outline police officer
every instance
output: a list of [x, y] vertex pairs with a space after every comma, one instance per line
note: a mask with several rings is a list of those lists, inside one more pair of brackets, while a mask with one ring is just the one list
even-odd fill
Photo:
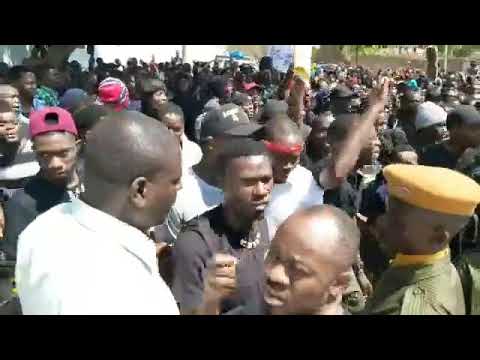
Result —
[[480, 186], [473, 180], [457, 172], [444, 168], [412, 165], [396, 164], [387, 166], [383, 172], [388, 184], [389, 201], [384, 223], [389, 235], [383, 238], [389, 252], [395, 255], [388, 270], [382, 276], [372, 296], [367, 303], [365, 310], [366, 314], [401, 315], [465, 315], [465, 303], [459, 275], [451, 262], [449, 244], [452, 238], [465, 226], [480, 200]]

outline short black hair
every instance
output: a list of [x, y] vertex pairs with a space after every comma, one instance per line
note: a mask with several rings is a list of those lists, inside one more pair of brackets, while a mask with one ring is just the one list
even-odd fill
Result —
[[393, 151], [393, 153], [398, 154], [402, 152], [416, 152], [414, 148], [412, 146], [407, 143], [408, 144], [401, 144], [394, 146]]
[[51, 69], [56, 69], [56, 67], [52, 65], [47, 64], [45, 65], [36, 66], [35, 73], [39, 80], [43, 80], [47, 74]]
[[460, 172], [471, 178], [480, 184], [480, 147], [476, 147], [478, 148], [470, 149], [463, 154], [459, 159], [457, 164], [456, 169]]
[[268, 150], [265, 145], [262, 141], [257, 141], [250, 138], [233, 138], [226, 142], [219, 157], [219, 166], [222, 170], [222, 175], [225, 175], [225, 172], [232, 160], [242, 157], [261, 156], [267, 156], [270, 160], [270, 155]]
[[440, 102], [442, 99], [442, 91], [440, 87], [432, 86], [431, 88], [427, 89], [425, 97], [425, 101], [430, 101], [436, 103]]
[[16, 65], [11, 68], [8, 73], [8, 78], [9, 82], [15, 82], [21, 79], [22, 75], [26, 73], [33, 73], [32, 69], [26, 66], [22, 65]]
[[226, 96], [225, 88], [227, 84], [227, 79], [223, 76], [219, 75], [215, 75], [212, 79], [211, 78], [207, 85], [209, 92], [210, 96], [214, 96], [220, 99], [225, 99], [227, 95]]
[[266, 122], [264, 129], [264, 136], [266, 140], [272, 140], [278, 136], [288, 136], [292, 135], [298, 137], [299, 139], [303, 139], [303, 137], [299, 127], [294, 121], [289, 118], [287, 114], [277, 114], [272, 118]]
[[9, 70], [9, 66], [8, 64], [4, 62], [0, 62], [0, 76], [5, 76], [7, 75]]
[[480, 125], [480, 115], [475, 107], [471, 105], [460, 105], [456, 106], [454, 110], [448, 114], [447, 119], [447, 129], [450, 130], [458, 127], [472, 125]]
[[94, 104], [96, 105], [91, 105], [74, 113], [73, 116], [77, 129], [82, 133], [91, 130], [100, 120], [103, 116], [107, 116], [110, 112], [108, 108], [102, 105], [98, 105]]
[[163, 106], [159, 112], [159, 118], [162, 122], [163, 121], [163, 117], [170, 113], [172, 113], [180, 117], [182, 122], [184, 122], [184, 113], [181, 107], [176, 104], [172, 102], [169, 102]]
[[[381, 143], [381, 151], [380, 158], [384, 159], [388, 159], [395, 153], [403, 151], [415, 151], [409, 144], [406, 135], [403, 130], [397, 128], [393, 129], [388, 129], [383, 131], [379, 133], [379, 139]], [[406, 146], [405, 150], [400, 150]]]
[[145, 96], [149, 96], [160, 90], [164, 91], [165, 93], [167, 92], [167, 88], [164, 82], [155, 78], [149, 77], [147, 77], [141, 80], [141, 87], [142, 95]]
[[348, 113], [337, 115], [335, 119], [329, 127], [327, 131], [327, 137], [329, 140], [329, 142], [341, 142], [345, 141], [349, 133], [351, 128], [357, 125], [360, 120], [358, 114]]

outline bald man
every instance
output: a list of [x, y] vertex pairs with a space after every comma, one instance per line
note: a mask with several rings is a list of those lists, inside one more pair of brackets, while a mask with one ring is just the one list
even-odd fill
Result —
[[16, 274], [16, 283], [24, 314], [178, 314], [178, 309], [172, 294], [158, 273], [155, 244], [145, 235], [147, 229], [164, 221], [180, 187], [181, 168], [179, 143], [163, 124], [140, 113], [126, 111], [109, 115], [92, 130], [85, 156], [84, 192], [80, 198], [69, 203], [58, 205], [40, 216], [26, 228], [19, 238]]
[[[265, 275], [266, 281], [263, 304], [260, 308], [252, 303], [233, 310], [228, 315], [341, 315], [346, 313], [342, 305], [342, 296], [349, 283], [349, 271], [358, 254], [360, 234], [353, 220], [343, 210], [327, 205], [320, 205], [297, 211], [280, 226], [272, 242], [265, 264]], [[209, 272], [206, 278], [205, 309], [212, 311], [215, 307], [215, 302], [235, 286], [235, 260], [224, 254], [218, 254], [214, 262], [210, 264]]]

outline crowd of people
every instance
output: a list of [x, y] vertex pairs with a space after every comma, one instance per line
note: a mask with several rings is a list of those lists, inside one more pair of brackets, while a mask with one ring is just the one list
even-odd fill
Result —
[[480, 70], [474, 61], [465, 73], [440, 72], [434, 80], [409, 64], [402, 69], [373, 70], [345, 64], [302, 68], [291, 66], [287, 73], [276, 72], [271, 57], [262, 58], [257, 68], [232, 62], [222, 68], [218, 63], [183, 63], [179, 54], [168, 63], [144, 62], [131, 57], [125, 65], [91, 58], [88, 70], [73, 60], [57, 68], [47, 64], [0, 66], [0, 314], [142, 314], [257, 315], [438, 314], [480, 314], [480, 266], [478, 206], [480, 202]]

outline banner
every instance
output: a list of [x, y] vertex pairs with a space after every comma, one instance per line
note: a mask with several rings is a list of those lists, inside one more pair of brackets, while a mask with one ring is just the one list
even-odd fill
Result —
[[294, 54], [292, 45], [271, 45], [268, 51], [269, 56], [273, 59], [273, 66], [277, 71], [285, 73], [288, 71], [289, 67], [294, 61]]

